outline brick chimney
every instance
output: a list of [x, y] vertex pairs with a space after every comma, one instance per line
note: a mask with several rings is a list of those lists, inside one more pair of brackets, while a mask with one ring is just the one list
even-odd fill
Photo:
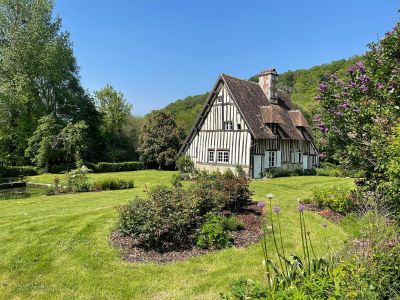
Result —
[[263, 90], [269, 100], [271, 104], [277, 104], [278, 102], [277, 86], [278, 80], [278, 74], [275, 69], [267, 69], [259, 74], [259, 84]]

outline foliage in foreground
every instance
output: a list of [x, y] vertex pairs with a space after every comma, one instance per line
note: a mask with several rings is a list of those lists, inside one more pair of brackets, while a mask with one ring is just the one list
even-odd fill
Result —
[[363, 174], [363, 180], [357, 180], [357, 188], [361, 199], [368, 201], [367, 206], [375, 207], [382, 211], [389, 209], [394, 217], [398, 217], [400, 210], [399, 183], [396, 174], [400, 173], [398, 164], [392, 162], [399, 161], [400, 153], [398, 145], [398, 124], [400, 117], [400, 74], [398, 57], [400, 52], [400, 25], [399, 23], [378, 42], [370, 44], [370, 51], [365, 54], [359, 62], [349, 68], [345, 78], [340, 78], [336, 76], [327, 76], [326, 80], [319, 85], [319, 93], [316, 98], [320, 106], [320, 114], [316, 115], [315, 122], [322, 135], [321, 143], [325, 154], [337, 160], [345, 168], [349, 170], [360, 170]]
[[[299, 206], [300, 214], [300, 226], [302, 230], [303, 260], [296, 256], [286, 259], [283, 246], [279, 246], [279, 239], [274, 236], [274, 227], [272, 223], [272, 231], [275, 247], [278, 257], [278, 262], [274, 263], [268, 259], [270, 249], [267, 249], [265, 241], [266, 235], [264, 234], [263, 248], [266, 271], [266, 283], [256, 282], [245, 278], [241, 278], [231, 283], [229, 291], [221, 294], [221, 299], [397, 299], [400, 295], [400, 251], [399, 228], [386, 217], [373, 212], [369, 212], [361, 218], [362, 225], [359, 238], [351, 242], [342, 254], [334, 259], [317, 259], [312, 246], [310, 235], [305, 226], [305, 221], [302, 211], [305, 207]], [[330, 257], [330, 248], [326, 249]]]
[[148, 248], [159, 249], [179, 248], [193, 245], [196, 238], [196, 231], [200, 230], [199, 238], [201, 247], [214, 247], [219, 248], [229, 246], [229, 235], [226, 231], [230, 228], [239, 228], [240, 225], [231, 220], [227, 220], [215, 214], [225, 211], [231, 212], [241, 210], [251, 202], [251, 193], [249, 189], [249, 181], [244, 178], [234, 176], [232, 172], [204, 174], [186, 189], [178, 184], [172, 187], [158, 186], [148, 193], [148, 199], [138, 198], [119, 208], [119, 218], [118, 227], [121, 232], [134, 238], [142, 245]]
[[325, 188], [313, 189], [312, 194], [312, 198], [303, 200], [308, 204], [312, 204], [319, 208], [324, 209], [330, 209], [336, 212], [341, 213], [348, 213], [356, 209], [356, 203], [352, 201], [353, 197], [349, 189], [338, 186], [331, 186], [333, 187]]

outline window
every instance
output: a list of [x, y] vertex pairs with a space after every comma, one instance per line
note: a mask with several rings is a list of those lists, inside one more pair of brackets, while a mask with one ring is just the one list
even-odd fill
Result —
[[302, 163], [302, 159], [303, 161], [302, 157], [302, 153], [300, 151], [298, 152], [297, 153], [297, 161], [298, 163]]
[[218, 96], [216, 99], [217, 104], [218, 103], [222, 103], [222, 96]]
[[270, 151], [268, 157], [268, 166], [271, 167], [275, 167], [276, 165], [276, 152], [274, 151]]
[[233, 125], [232, 121], [227, 121], [225, 122], [224, 123], [224, 129], [227, 130], [233, 130]]
[[241, 130], [241, 124], [237, 124], [237, 129], [240, 130]]
[[297, 151], [295, 152], [291, 152], [291, 163], [302, 163], [303, 157], [303, 153], [302, 155], [301, 151]]
[[229, 163], [229, 151], [217, 151], [217, 162], [220, 163]]
[[281, 167], [282, 153], [282, 152], [278, 150], [279, 151], [266, 151], [265, 156], [265, 168], [273, 168], [275, 167], [279, 168]]
[[269, 127], [274, 134], [278, 133], [277, 132], [277, 124], [269, 124]]
[[214, 149], [210, 149], [209, 151], [208, 149], [208, 162], [213, 162], [215, 161], [214, 156], [215, 152]]

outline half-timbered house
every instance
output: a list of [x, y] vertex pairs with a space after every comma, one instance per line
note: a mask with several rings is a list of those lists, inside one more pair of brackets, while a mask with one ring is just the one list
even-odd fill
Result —
[[269, 69], [259, 74], [259, 83], [243, 80], [224, 74], [220, 75], [183, 145], [179, 152], [190, 157], [198, 169], [213, 170], [218, 169], [222, 171], [228, 168], [234, 169], [236, 165], [241, 165], [251, 178], [260, 178], [268, 169], [279, 168], [292, 171], [297, 169], [308, 170], [318, 165], [318, 156], [308, 124], [302, 113], [292, 102], [287, 94], [277, 88], [278, 75], [274, 69]]

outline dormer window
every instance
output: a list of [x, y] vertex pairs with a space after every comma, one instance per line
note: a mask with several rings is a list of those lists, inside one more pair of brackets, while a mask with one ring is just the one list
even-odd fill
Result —
[[233, 122], [231, 121], [228, 121], [224, 122], [224, 130], [233, 130]]
[[273, 123], [269, 123], [271, 124], [268, 124], [268, 126], [274, 134], [277, 134], [277, 124]]

